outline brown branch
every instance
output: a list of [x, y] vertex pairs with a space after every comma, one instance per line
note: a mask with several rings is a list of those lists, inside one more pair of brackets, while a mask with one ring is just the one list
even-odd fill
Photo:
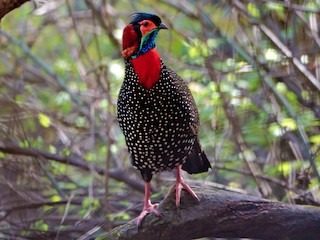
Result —
[[[78, 157], [74, 156], [67, 156], [56, 154], [54, 154], [40, 150], [32, 148], [23, 148], [17, 145], [13, 144], [1, 143], [0, 141], [0, 152], [16, 155], [21, 155], [33, 157], [39, 157], [47, 159], [74, 166], [81, 168], [85, 170], [94, 171], [100, 175], [104, 175], [104, 169], [94, 164], [85, 162], [84, 160]], [[114, 169], [109, 171], [109, 176], [115, 180], [125, 182], [126, 184], [134, 189], [143, 193], [144, 191], [144, 186], [142, 180], [140, 183], [131, 177], [121, 169]]]
[[8, 13], [16, 8], [20, 7], [22, 4], [31, 0], [0, 0], [0, 20]]
[[[11, 213], [19, 211], [34, 209], [40, 208], [44, 206], [54, 206], [65, 205], [67, 204], [69, 200], [61, 200], [63, 201], [51, 202], [53, 201], [34, 202], [22, 204], [11, 206], [12, 205], [7, 206], [3, 206], [1, 207], [2, 215], [0, 218], [0, 221], [4, 221]], [[74, 203], [78, 204], [81, 204], [83, 201], [84, 200], [79, 198], [77, 199], [72, 199], [73, 205]]]
[[294, 205], [271, 201], [241, 194], [232, 193], [225, 191], [220, 191], [196, 188], [196, 192], [200, 198], [200, 203], [198, 203], [189, 195], [183, 190], [181, 204], [179, 211], [175, 206], [174, 194], [170, 194], [169, 197], [161, 202], [158, 209], [162, 214], [162, 219], [150, 213], [144, 220], [141, 227], [138, 229], [134, 221], [118, 227], [99, 238], [100, 240], [121, 239], [137, 239], [141, 240], [174, 239], [179, 240], [206, 237], [229, 238], [283, 239], [289, 239], [293, 240], [304, 239], [314, 240], [319, 239], [320, 233], [320, 208], [315, 207]]

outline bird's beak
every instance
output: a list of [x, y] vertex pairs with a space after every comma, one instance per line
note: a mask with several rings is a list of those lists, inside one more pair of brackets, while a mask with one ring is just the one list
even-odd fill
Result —
[[159, 24], [158, 29], [168, 29], [167, 25], [164, 23], [160, 23], [160, 26]]

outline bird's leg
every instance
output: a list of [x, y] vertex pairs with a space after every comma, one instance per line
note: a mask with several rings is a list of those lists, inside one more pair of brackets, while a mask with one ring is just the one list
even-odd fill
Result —
[[161, 216], [160, 212], [156, 209], [158, 205], [159, 204], [152, 204], [150, 200], [151, 193], [150, 192], [150, 184], [149, 182], [145, 182], [145, 194], [143, 210], [140, 214], [137, 219], [137, 225], [139, 226], [146, 215], [152, 212], [153, 213], [158, 216]]
[[178, 165], [177, 168], [177, 174], [176, 181], [172, 188], [171, 187], [170, 193], [174, 191], [175, 191], [176, 197], [176, 205], [178, 208], [180, 204], [181, 192], [182, 188], [183, 188], [193, 197], [197, 200], [200, 201], [196, 194], [195, 193], [183, 179], [181, 175], [181, 165]]

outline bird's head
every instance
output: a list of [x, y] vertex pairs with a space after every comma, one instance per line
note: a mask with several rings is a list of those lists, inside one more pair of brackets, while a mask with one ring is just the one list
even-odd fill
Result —
[[161, 20], [157, 15], [146, 13], [142, 13], [141, 12], [132, 14], [132, 16], [130, 24], [124, 28], [122, 40], [122, 53], [124, 57], [129, 58], [136, 58], [141, 55], [147, 52], [151, 49], [155, 47], [155, 40], [159, 30], [163, 29], [167, 29], [167, 27]]

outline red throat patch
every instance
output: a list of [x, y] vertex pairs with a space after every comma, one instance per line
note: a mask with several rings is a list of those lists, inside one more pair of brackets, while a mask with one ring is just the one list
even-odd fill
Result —
[[138, 58], [132, 59], [131, 58], [131, 62], [139, 78], [139, 83], [144, 87], [148, 89], [152, 88], [159, 79], [160, 78], [161, 66], [160, 57], [158, 52], [153, 48], [146, 53], [137, 57]]

